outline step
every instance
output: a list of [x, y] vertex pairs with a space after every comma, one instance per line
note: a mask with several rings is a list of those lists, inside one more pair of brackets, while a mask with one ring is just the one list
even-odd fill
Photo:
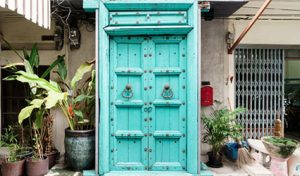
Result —
[[176, 172], [156, 171], [113, 171], [104, 175], [105, 176], [193, 176], [193, 175], [186, 172], [179, 172], [181, 171]]

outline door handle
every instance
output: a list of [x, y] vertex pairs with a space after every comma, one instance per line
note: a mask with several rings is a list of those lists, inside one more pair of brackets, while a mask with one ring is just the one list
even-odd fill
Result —
[[165, 84], [164, 88], [161, 94], [161, 95], [164, 99], [168, 99], [172, 98], [174, 94], [169, 84]]
[[132, 86], [129, 84], [127, 84], [124, 89], [122, 93], [122, 97], [125, 98], [129, 99], [133, 97], [133, 95]]

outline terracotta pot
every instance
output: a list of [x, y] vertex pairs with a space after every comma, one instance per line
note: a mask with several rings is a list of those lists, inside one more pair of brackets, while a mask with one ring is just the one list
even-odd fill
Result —
[[31, 176], [43, 176], [48, 173], [49, 169], [49, 161], [48, 157], [43, 158], [45, 159], [36, 159], [28, 158], [26, 161], [26, 175]]
[[65, 141], [64, 139], [65, 147], [65, 155], [67, 164], [72, 170], [79, 171], [91, 169], [94, 167], [95, 159], [95, 129], [89, 130], [74, 130], [66, 129], [65, 132]]
[[1, 175], [4, 176], [23, 176], [24, 174], [24, 165], [25, 161], [24, 159], [19, 161], [13, 162], [8, 162], [2, 163], [1, 168]]
[[49, 160], [49, 169], [51, 169], [56, 163], [56, 162], [59, 158], [60, 153], [56, 150], [50, 153], [44, 155], [47, 156]]
[[209, 159], [207, 163], [205, 164], [208, 166], [214, 168], [219, 168], [223, 167], [222, 158], [223, 158], [221, 153], [220, 153], [217, 155], [213, 154], [213, 152], [209, 152], [207, 153], [208, 155], [208, 159]]

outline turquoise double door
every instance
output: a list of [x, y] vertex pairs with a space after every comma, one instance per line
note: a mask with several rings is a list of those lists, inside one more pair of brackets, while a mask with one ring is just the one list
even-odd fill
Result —
[[186, 99], [187, 92], [186, 87], [187, 81], [187, 51], [186, 36], [177, 36], [119, 36], [110, 38], [109, 60], [110, 70], [109, 80], [110, 84], [110, 104], [109, 129], [110, 133], [109, 150], [110, 170], [115, 171], [139, 171], [143, 170], [156, 171], [185, 171], [187, 163], [187, 143], [186, 139], [187, 123], [187, 104]]

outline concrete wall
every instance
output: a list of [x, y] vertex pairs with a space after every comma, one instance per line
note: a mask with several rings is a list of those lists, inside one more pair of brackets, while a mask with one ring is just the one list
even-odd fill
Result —
[[[68, 74], [71, 79], [79, 65], [85, 61], [93, 59], [95, 56], [95, 32], [88, 32], [84, 25], [80, 27], [81, 33], [81, 45], [80, 49], [72, 51], [69, 48], [67, 40], [66, 39], [64, 47], [61, 51], [51, 50], [39, 50], [40, 58], [40, 65], [50, 65], [57, 57], [57, 55], [65, 54], [66, 63], [68, 68]], [[0, 29], [4, 36], [7, 40], [14, 43], [18, 43], [22, 44], [22, 42], [26, 43], [33, 43], [40, 40], [41, 35], [53, 35], [53, 26], [51, 31], [45, 30], [28, 21], [24, 20], [17, 20], [0, 26]], [[67, 126], [67, 122], [65, 117], [59, 109], [55, 109], [50, 112], [54, 116], [55, 120], [53, 128], [54, 141], [55, 145], [60, 152], [64, 154], [64, 130]], [[14, 52], [10, 51], [2, 51], [0, 54], [0, 65], [5, 65], [9, 63], [20, 62], [20, 60]], [[55, 78], [55, 74], [51, 74], [51, 78]], [[19, 27], [22, 26], [22, 28]]]
[[[202, 21], [201, 28], [202, 31], [201, 36], [201, 41], [202, 45], [201, 50], [201, 81], [209, 81], [211, 85], [214, 89], [214, 100], [222, 101], [224, 105], [233, 107], [234, 105], [228, 102], [234, 102], [227, 99], [230, 97], [229, 88], [234, 83], [230, 83], [228, 78], [232, 76], [229, 65], [231, 57], [227, 54], [226, 33], [227, 35], [228, 20], [220, 19], [221, 20], [206, 21]], [[210, 149], [208, 145], [201, 143], [201, 154], [206, 154]], [[202, 108], [202, 114], [204, 113], [206, 114], [210, 112], [212, 108]]]

